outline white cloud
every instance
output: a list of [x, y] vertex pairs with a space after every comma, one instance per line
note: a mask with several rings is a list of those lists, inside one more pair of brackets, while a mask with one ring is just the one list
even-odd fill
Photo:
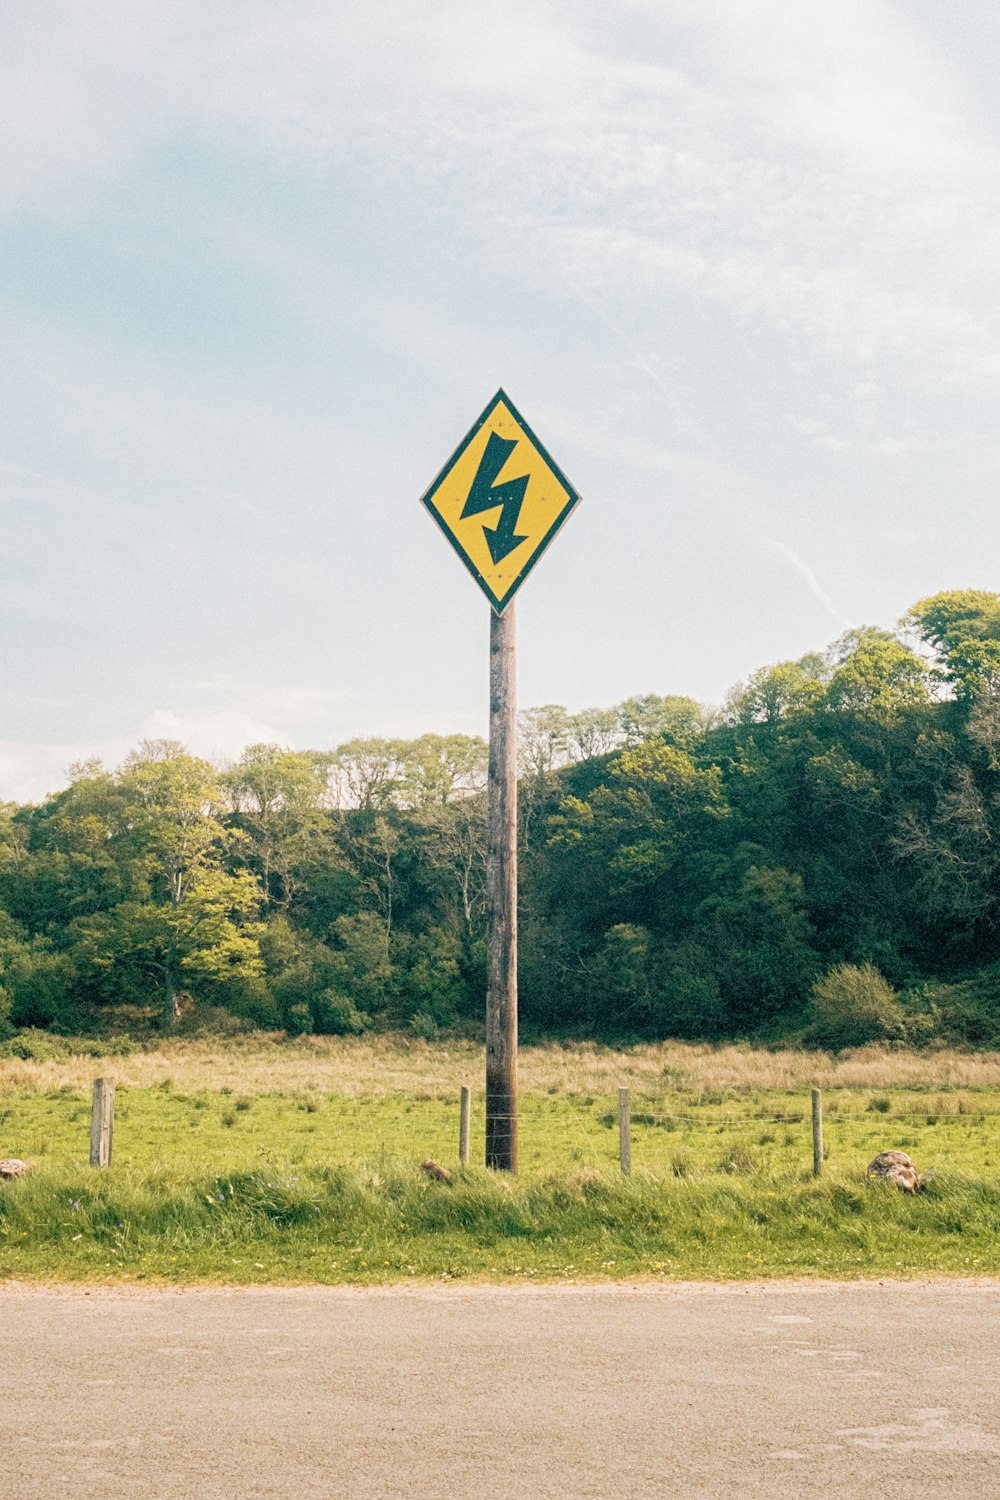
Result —
[[[665, 286], [790, 335], [846, 362], [889, 362], [904, 381], [993, 377], [1000, 338], [983, 308], [999, 245], [995, 155], [965, 126], [937, 59], [923, 55], [886, 8], [872, 4], [783, 6], [721, 2], [710, 5], [633, 6], [629, 24], [650, 43], [645, 53], [622, 42], [627, 30], [595, 6], [561, 10], [509, 7], [497, 29], [480, 6], [448, 5], [433, 20], [391, 4], [330, 15], [311, 3], [251, 28], [233, 48], [214, 106], [217, 121], [253, 131], [278, 150], [338, 160], [348, 148], [399, 195], [425, 194], [446, 232], [475, 239], [478, 251], [553, 289], [563, 283], [611, 302], [649, 299]], [[395, 46], [375, 45], [391, 26]]]
[[835, 431], [825, 422], [810, 417], [795, 422], [795, 430], [811, 440], [817, 448], [829, 453], [858, 455], [870, 458], [900, 458], [936, 454], [946, 446], [939, 435], [918, 428], [890, 433], [878, 433], [867, 430], [858, 434]]
[[0, 70], [0, 204], [24, 204], [58, 218], [82, 214], [101, 190], [174, 126], [178, 109], [185, 108], [197, 85], [198, 48], [185, 44], [184, 8], [166, 0], [138, 0], [125, 8], [91, 0], [56, 0], [40, 25], [39, 15], [22, 9], [4, 16], [4, 46]]
[[90, 743], [47, 744], [0, 740], [0, 800], [22, 802], [40, 801], [50, 793], [68, 784], [70, 770], [73, 765], [97, 757], [110, 765], [118, 762], [130, 748], [125, 742], [114, 740]]
[[142, 721], [139, 731], [139, 739], [164, 739], [180, 741], [191, 753], [216, 761], [237, 757], [247, 744], [280, 742], [284, 737], [279, 729], [266, 721], [229, 709], [222, 709], [214, 713], [180, 713], [161, 708], [152, 710]]
[[66, 1], [44, 26], [15, 24], [0, 78], [0, 183], [59, 214], [71, 199], [180, 131], [200, 131], [223, 148], [244, 147], [366, 172], [402, 203], [421, 200], [442, 230], [549, 289], [563, 284], [630, 303], [669, 287], [851, 362], [892, 363], [905, 381], [919, 379], [918, 349], [936, 379], [993, 378], [1000, 355], [1000, 330], [984, 310], [999, 247], [996, 156], [962, 119], [958, 88], [893, 9], [878, 3], [777, 5], [771, 0], [689, 0], [666, 10], [652, 3], [632, 5], [626, 19], [599, 6], [508, 5], [501, 16], [467, 0], [417, 10], [395, 1], [333, 7], [308, 0], [274, 9], [252, 2], [221, 15], [187, 0], [120, 7]]
[[[307, 690], [259, 694], [263, 702], [287, 709], [289, 718], [282, 724], [231, 707], [174, 709], [158, 708], [146, 713], [132, 736], [66, 743], [42, 743], [0, 739], [0, 801], [37, 802], [68, 784], [72, 767], [95, 758], [112, 770], [145, 740], [173, 740], [190, 752], [220, 766], [239, 759], [247, 745], [267, 742], [300, 749], [329, 749], [349, 739], [374, 736], [412, 738], [427, 733], [485, 733], [483, 718], [460, 705], [439, 712], [385, 709], [375, 712], [358, 707], [332, 715], [329, 704]], [[309, 722], [302, 716], [317, 715]]]

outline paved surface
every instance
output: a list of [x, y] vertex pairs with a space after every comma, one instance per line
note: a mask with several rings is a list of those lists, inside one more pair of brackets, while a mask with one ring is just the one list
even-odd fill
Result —
[[783, 1284], [757, 1288], [266, 1290], [126, 1294], [0, 1289], [0, 1495], [9, 1500], [143, 1497], [242, 1500], [255, 1496], [524, 1500], [624, 1500], [863, 1496], [868, 1500], [996, 1500], [1000, 1486], [1000, 1282], [915, 1284]]

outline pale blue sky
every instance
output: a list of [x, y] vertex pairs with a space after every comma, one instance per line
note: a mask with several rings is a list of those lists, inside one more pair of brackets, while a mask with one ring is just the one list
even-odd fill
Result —
[[679, 0], [675, 3], [364, 3], [54, 0], [42, 10], [10, 6], [0, 21], [0, 318], [4, 332], [0, 416], [2, 699], [0, 797], [41, 796], [86, 754], [116, 760], [143, 735], [167, 734], [220, 757], [260, 738], [325, 748], [353, 735], [485, 730], [488, 608], [417, 500], [500, 383], [583, 495], [580, 508], [519, 595], [520, 702], [596, 706], [639, 691], [684, 692], [713, 703], [757, 666], [822, 646], [852, 623], [890, 624], [921, 595], [947, 587], [1000, 588], [996, 407], [1000, 377], [1000, 134], [994, 93], [999, 31], [993, 6], [869, 1]]

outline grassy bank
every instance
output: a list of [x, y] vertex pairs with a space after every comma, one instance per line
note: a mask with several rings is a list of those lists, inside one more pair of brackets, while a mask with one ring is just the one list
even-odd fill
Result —
[[580, 1171], [511, 1182], [474, 1170], [460, 1175], [452, 1187], [420, 1179], [411, 1167], [387, 1165], [381, 1169], [270, 1170], [209, 1176], [198, 1173], [52, 1170], [2, 1189], [0, 1275], [64, 1280], [378, 1283], [403, 1278], [568, 1279], [648, 1277], [698, 1279], [801, 1275], [987, 1274], [1000, 1272], [1000, 1189], [949, 1171], [915, 1199], [843, 1172], [817, 1183], [766, 1174], [679, 1180]]

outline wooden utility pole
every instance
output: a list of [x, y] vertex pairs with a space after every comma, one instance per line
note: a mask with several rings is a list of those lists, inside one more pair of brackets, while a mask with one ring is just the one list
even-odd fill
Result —
[[486, 1039], [486, 1166], [516, 1173], [518, 1161], [517, 1120], [517, 777], [514, 595], [579, 501], [579, 496], [501, 388], [420, 499], [491, 602], [490, 713], [487, 890], [489, 931]]
[[486, 1033], [486, 1167], [516, 1173], [518, 1164], [517, 1102], [517, 772], [516, 687], [516, 638], [515, 609], [512, 602], [501, 614], [491, 611], [490, 650], [490, 711], [487, 874], [488, 934], [488, 975]]

